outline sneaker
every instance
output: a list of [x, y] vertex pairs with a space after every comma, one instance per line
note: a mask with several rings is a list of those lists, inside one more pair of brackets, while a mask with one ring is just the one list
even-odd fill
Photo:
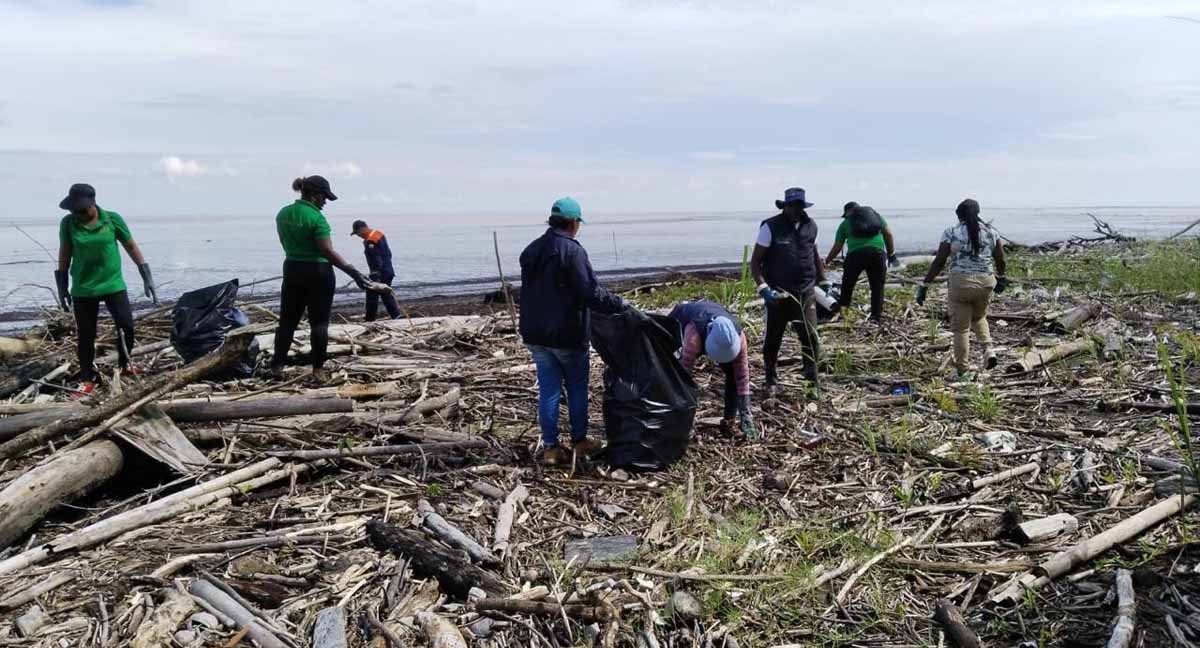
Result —
[[94, 381], [83, 381], [75, 390], [71, 392], [71, 397], [77, 399], [81, 399], [89, 397], [95, 390], [97, 386]]
[[270, 375], [273, 380], [281, 382], [285, 380], [285, 368], [282, 366], [273, 366], [270, 370]]
[[311, 372], [310, 379], [311, 382], [318, 385], [325, 385], [329, 383], [331, 379], [331, 375], [329, 371], [323, 368], [321, 369], [315, 369]]
[[542, 463], [547, 466], [556, 466], [568, 463], [570, 459], [565, 450], [558, 446], [544, 448], [542, 456]]
[[585, 438], [577, 442], [573, 442], [572, 447], [573, 452], [584, 457], [590, 457], [596, 454], [603, 449], [603, 445], [598, 441], [589, 438]]

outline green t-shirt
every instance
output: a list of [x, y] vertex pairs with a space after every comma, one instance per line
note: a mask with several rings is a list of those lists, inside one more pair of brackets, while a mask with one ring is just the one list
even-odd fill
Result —
[[881, 231], [872, 237], [857, 237], [852, 235], [850, 221], [848, 218], [843, 218], [836, 231], [835, 237], [835, 241], [839, 243], [845, 242], [848, 254], [862, 248], [871, 247], [881, 250], [886, 250], [882, 229], [887, 227], [887, 222], [881, 215], [880, 219], [882, 223]]
[[126, 290], [117, 242], [132, 241], [131, 231], [118, 213], [97, 208], [99, 213], [96, 222], [89, 226], [81, 225], [75, 216], [69, 214], [60, 221], [60, 244], [71, 246], [70, 291], [72, 296], [90, 298], [118, 293]]
[[317, 249], [316, 240], [331, 238], [331, 229], [325, 217], [312, 203], [298, 199], [293, 203], [282, 208], [276, 218], [278, 236], [287, 260], [329, 263], [329, 260]]

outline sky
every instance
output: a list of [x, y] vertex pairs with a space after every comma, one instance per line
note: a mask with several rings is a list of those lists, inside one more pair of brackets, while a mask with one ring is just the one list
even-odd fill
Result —
[[786, 186], [802, 186], [820, 207], [853, 201], [890, 207], [951, 207], [966, 195], [995, 206], [1200, 205], [1200, 5], [1193, 0], [878, 1], [464, 0], [393, 1], [127, 0], [0, 0], [0, 193], [0, 221], [58, 215], [57, 203], [73, 181], [95, 184], [100, 204], [128, 215], [270, 214], [293, 197], [291, 178], [316, 172], [330, 178], [344, 213], [545, 213], [555, 198], [572, 194], [588, 212], [768, 210]]

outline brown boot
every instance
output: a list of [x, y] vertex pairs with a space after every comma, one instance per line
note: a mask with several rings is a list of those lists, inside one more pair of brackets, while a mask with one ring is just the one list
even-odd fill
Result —
[[545, 466], [557, 466], [569, 463], [570, 458], [566, 451], [562, 448], [558, 446], [554, 446], [543, 449], [542, 461]]
[[585, 438], [577, 442], [574, 442], [572, 449], [577, 456], [590, 457], [596, 454], [603, 449], [603, 445], [599, 442], [589, 438]]

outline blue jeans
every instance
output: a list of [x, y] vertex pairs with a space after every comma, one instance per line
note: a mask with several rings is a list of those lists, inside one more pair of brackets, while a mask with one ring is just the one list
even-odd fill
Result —
[[558, 349], [537, 345], [528, 345], [536, 367], [539, 390], [538, 415], [544, 447], [558, 446], [558, 419], [562, 388], [565, 382], [572, 441], [579, 442], [586, 438], [588, 423], [588, 395], [590, 357], [587, 349], [577, 350]]

